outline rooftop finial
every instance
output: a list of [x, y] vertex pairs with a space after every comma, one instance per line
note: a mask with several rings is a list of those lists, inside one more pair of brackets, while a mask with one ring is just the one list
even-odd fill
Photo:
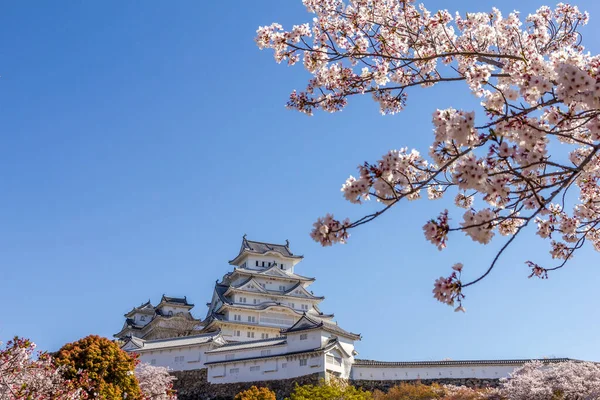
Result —
[[289, 241], [287, 238], [285, 242], [286, 242], [286, 247], [289, 247]]

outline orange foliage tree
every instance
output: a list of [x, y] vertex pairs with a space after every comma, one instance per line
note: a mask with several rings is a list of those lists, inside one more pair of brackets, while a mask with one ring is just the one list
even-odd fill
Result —
[[237, 394], [234, 398], [234, 400], [276, 400], [275, 393], [269, 389], [265, 387], [259, 387], [253, 386], [249, 389], [241, 392]]
[[91, 335], [75, 342], [64, 345], [55, 356], [56, 365], [62, 366], [63, 375], [68, 379], [74, 379], [80, 370], [86, 371], [89, 381], [83, 388], [90, 396], [105, 399], [120, 399], [137, 400], [143, 397], [134, 372], [137, 360], [124, 351], [120, 349], [118, 345], [110, 340], [96, 335]]

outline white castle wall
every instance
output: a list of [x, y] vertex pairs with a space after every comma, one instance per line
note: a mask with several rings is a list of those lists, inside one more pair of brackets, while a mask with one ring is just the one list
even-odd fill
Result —
[[354, 364], [352, 368], [351, 375], [351, 379], [356, 380], [393, 380], [458, 379], [470, 378], [489, 379], [497, 379], [508, 376], [515, 369], [515, 365], [475, 365], [453, 366], [408, 367], [402, 366], [367, 366]]

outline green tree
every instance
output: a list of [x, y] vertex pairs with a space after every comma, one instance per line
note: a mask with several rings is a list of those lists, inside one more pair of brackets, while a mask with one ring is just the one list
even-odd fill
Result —
[[134, 374], [134, 370], [137, 362], [135, 358], [120, 349], [118, 345], [108, 339], [93, 334], [78, 341], [64, 345], [58, 352], [55, 357], [56, 364], [63, 367], [63, 375], [68, 379], [74, 379], [80, 370], [87, 373], [89, 380], [82, 388], [92, 397], [103, 399], [121, 399], [125, 397], [129, 400], [137, 400], [143, 397], [137, 380]]
[[253, 386], [249, 389], [241, 392], [237, 394], [234, 398], [234, 400], [276, 400], [275, 393], [269, 389], [265, 387], [260, 388]]
[[297, 385], [287, 400], [372, 400], [373, 398], [370, 392], [363, 391], [362, 389], [358, 389], [351, 385], [346, 385], [336, 382], [329, 384], [322, 383], [318, 385], [305, 385], [301, 386]]

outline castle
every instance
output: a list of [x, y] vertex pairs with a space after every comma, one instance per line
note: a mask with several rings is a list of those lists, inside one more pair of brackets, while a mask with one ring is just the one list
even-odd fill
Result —
[[[316, 279], [296, 274], [295, 269], [303, 257], [292, 253], [288, 244], [273, 244], [248, 240], [244, 235], [238, 255], [229, 262], [233, 269], [216, 282], [206, 317], [203, 321], [194, 318], [190, 311], [194, 307], [187, 299], [163, 296], [156, 307], [148, 301], [125, 314], [126, 320], [122, 329], [114, 336], [123, 341], [122, 347], [125, 351], [138, 353], [142, 362], [168, 367], [176, 371], [207, 369], [207, 381], [213, 384], [290, 379], [317, 373], [326, 378], [330, 376], [360, 381], [394, 381], [426, 379], [500, 379], [529, 360], [484, 360], [405, 362], [387, 362], [358, 359], [354, 344], [362, 339], [360, 334], [349, 332], [333, 321], [334, 315], [323, 313], [318, 306], [325, 298], [314, 294], [308, 288]], [[561, 362], [567, 359], [544, 359], [544, 363]]]

